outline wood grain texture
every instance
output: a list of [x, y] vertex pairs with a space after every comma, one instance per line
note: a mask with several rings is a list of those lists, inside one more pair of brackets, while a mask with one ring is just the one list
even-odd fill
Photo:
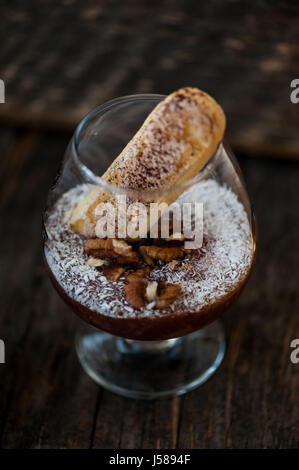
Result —
[[224, 108], [228, 118], [228, 131], [231, 143], [237, 150], [277, 157], [299, 158], [298, 107], [290, 102], [290, 83], [296, 76], [299, 57], [298, 39], [299, 33], [299, 4], [294, 1], [270, 1], [256, 2], [212, 0], [208, 2], [167, 0], [163, 1], [132, 0], [128, 3], [115, 0], [104, 0], [96, 4], [92, 1], [46, 1], [34, 6], [33, 2], [3, 2], [0, 11], [4, 20], [0, 33], [1, 46], [0, 59], [1, 78], [6, 84], [6, 103], [0, 106], [0, 119], [2, 123], [70, 129], [91, 109], [111, 98], [133, 93], [169, 93], [183, 86], [197, 86], [214, 96]]
[[74, 352], [73, 341], [77, 320], [59, 298], [51, 286], [42, 263], [40, 240], [41, 214], [48, 188], [56, 172], [70, 135], [6, 129], [0, 130], [0, 174], [1, 188], [0, 211], [1, 222], [0, 265], [0, 338], [5, 340], [7, 364], [0, 366], [0, 442], [2, 448], [249, 448], [297, 448], [299, 444], [299, 366], [290, 362], [290, 343], [293, 338], [299, 338], [299, 302], [298, 283], [299, 247], [298, 191], [299, 163], [239, 157], [256, 211], [259, 227], [258, 254], [255, 270], [241, 297], [224, 317], [228, 340], [228, 350], [223, 364], [214, 376], [200, 388], [184, 396], [166, 400], [146, 402], [119, 397], [96, 386], [81, 369]]

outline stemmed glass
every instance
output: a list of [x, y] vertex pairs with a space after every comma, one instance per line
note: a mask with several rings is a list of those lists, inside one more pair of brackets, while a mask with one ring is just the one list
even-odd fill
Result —
[[[110, 312], [98, 302], [94, 308], [89, 304], [79, 300], [59, 277], [55, 257], [51, 251], [53, 243], [51, 215], [55, 206], [64, 195], [79, 187], [98, 185], [113, 195], [126, 194], [132, 200], [147, 201], [154, 196], [150, 192], [135, 191], [107, 184], [100, 177], [137, 131], [149, 113], [165, 97], [161, 95], [143, 94], [122, 97], [110, 101], [94, 109], [80, 122], [68, 147], [59, 173], [50, 191], [44, 217], [43, 241], [46, 266], [53, 285], [64, 300], [83, 321], [76, 335], [75, 344], [78, 357], [83, 367], [92, 379], [109, 390], [128, 397], [149, 399], [183, 394], [205, 382], [221, 364], [225, 350], [225, 337], [222, 325], [218, 318], [235, 300], [248, 279], [254, 259], [256, 242], [254, 217], [239, 166], [228, 145], [221, 143], [217, 150], [195, 178], [185, 183], [185, 187], [174, 187], [166, 190], [178, 195], [177, 202], [184, 201], [184, 195], [193, 194], [192, 190], [203, 183], [212, 182], [229, 191], [243, 208], [248, 228], [248, 239], [247, 268], [230, 290], [215, 295], [215, 301], [200, 305], [197, 311], [173, 311], [161, 315], [153, 314], [124, 315]], [[63, 237], [56, 242], [55, 251], [58, 245], [67, 242]]]

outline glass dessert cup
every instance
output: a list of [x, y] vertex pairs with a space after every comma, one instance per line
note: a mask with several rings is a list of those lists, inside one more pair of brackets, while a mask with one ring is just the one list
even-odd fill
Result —
[[[145, 94], [123, 97], [111, 101], [90, 112], [80, 123], [68, 147], [61, 169], [55, 183], [49, 193], [47, 208], [44, 215], [44, 259], [51, 281], [62, 298], [83, 321], [75, 340], [77, 354], [84, 369], [92, 379], [107, 389], [127, 397], [149, 399], [183, 394], [195, 388], [207, 380], [221, 364], [225, 350], [225, 337], [222, 325], [218, 318], [237, 298], [249, 277], [255, 254], [255, 231], [254, 218], [239, 166], [227, 145], [221, 144], [197, 176], [179, 186], [158, 190], [144, 191], [121, 188], [107, 183], [96, 175], [102, 175], [138, 130], [149, 113], [164, 97], [160, 95]], [[137, 200], [146, 203], [161, 197], [167, 192], [180, 205], [187, 201], [202, 201], [204, 209], [203, 229], [203, 247], [193, 252], [179, 270], [161, 264], [152, 271], [153, 278], [159, 280], [169, 279], [182, 287], [182, 297], [161, 312], [152, 307], [137, 311], [130, 307], [123, 293], [125, 278], [113, 281], [104, 280], [96, 270], [86, 265], [83, 253], [83, 238], [72, 232], [70, 228], [60, 229], [68, 219], [67, 214], [92, 186], [97, 184], [113, 196], [123, 194], [131, 201]], [[205, 225], [205, 212], [208, 220]]]

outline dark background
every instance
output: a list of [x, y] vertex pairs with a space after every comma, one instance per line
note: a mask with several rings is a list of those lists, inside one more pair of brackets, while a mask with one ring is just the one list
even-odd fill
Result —
[[[299, 143], [298, 128], [299, 106], [290, 102], [290, 81], [299, 76], [299, 2], [241, 1], [108, 1], [7, 1], [1, 1], [0, 56], [0, 77], [6, 85], [6, 102], [0, 106], [0, 337], [6, 343], [6, 365], [0, 365], [0, 442], [2, 447], [33, 448], [146, 448], [299, 447], [299, 366], [290, 362], [290, 341], [299, 337], [299, 276], [298, 219]], [[227, 137], [239, 159], [258, 220], [259, 231], [257, 264], [250, 281], [241, 297], [224, 317], [229, 342], [224, 364], [207, 383], [185, 396], [161, 401], [144, 402], [121, 398], [98, 387], [82, 371], [75, 355], [72, 343], [77, 321], [51, 287], [42, 263], [40, 238], [41, 216], [47, 192], [76, 124], [92, 108], [111, 98], [126, 94], [147, 92], [166, 93], [185, 85], [197, 86], [213, 95], [223, 105], [228, 121]]]

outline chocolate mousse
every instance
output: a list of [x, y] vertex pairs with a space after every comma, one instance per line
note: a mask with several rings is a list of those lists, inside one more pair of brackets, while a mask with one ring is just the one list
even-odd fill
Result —
[[[216, 181], [211, 174], [208, 178], [173, 193], [158, 198], [158, 202], [180, 203], [199, 201], [204, 207], [202, 247], [186, 250], [184, 235], [173, 233], [167, 238], [98, 237], [96, 205], [103, 202], [115, 203], [115, 199], [99, 185], [80, 184], [65, 192], [46, 213], [44, 255], [51, 280], [61, 296], [82, 319], [98, 328], [126, 338], [141, 340], [159, 340], [179, 337], [196, 330], [213, 321], [227, 309], [239, 294], [249, 276], [254, 258], [255, 242], [246, 210], [234, 192], [227, 186]], [[103, 181], [116, 184], [129, 189], [160, 189], [171, 182], [179, 184], [192, 178], [201, 170], [217, 147], [223, 136], [225, 120], [222, 110], [212, 98], [199, 90], [186, 88], [174, 93], [159, 104], [147, 119], [140, 130], [103, 176]], [[160, 168], [157, 188], [157, 177], [146, 168]], [[138, 177], [132, 178], [134, 170]]]

